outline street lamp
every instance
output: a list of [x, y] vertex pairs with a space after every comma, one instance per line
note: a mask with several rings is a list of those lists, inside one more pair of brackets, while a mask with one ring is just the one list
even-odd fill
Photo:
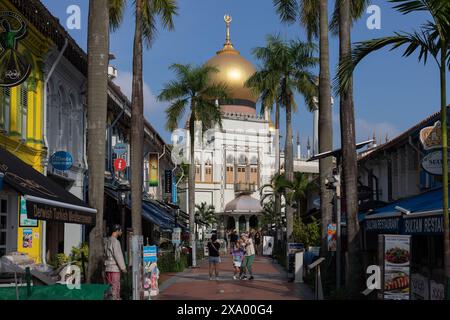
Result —
[[121, 243], [122, 251], [125, 252], [126, 227], [126, 223], [125, 210], [127, 197], [130, 190], [130, 189], [127, 183], [120, 183], [120, 184], [117, 191], [118, 191], [118, 201], [120, 206], [121, 214], [121, 222], [122, 230], [123, 234], [121, 238]]

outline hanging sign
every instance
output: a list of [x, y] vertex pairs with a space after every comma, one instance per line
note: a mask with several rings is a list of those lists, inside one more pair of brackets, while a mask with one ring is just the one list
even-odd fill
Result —
[[127, 165], [125, 160], [121, 158], [118, 158], [114, 160], [114, 166], [115, 170], [119, 172], [125, 170]]
[[20, 198], [20, 227], [37, 227], [38, 225], [38, 221], [35, 219], [28, 219], [27, 212], [26, 204], [26, 200], [25, 200], [22, 195]]
[[[442, 151], [434, 151], [424, 156], [424, 157], [422, 161], [422, 166], [424, 170], [433, 175], [442, 175]], [[447, 163], [450, 164], [450, 158], [449, 156]]]
[[68, 170], [72, 167], [73, 163], [73, 159], [71, 154], [65, 151], [58, 151], [53, 154], [50, 159], [50, 163], [53, 167], [54, 169], [63, 171]]
[[172, 203], [176, 204], [177, 202], [177, 190], [176, 181], [175, 177], [173, 177], [172, 182]]
[[[441, 123], [442, 122], [438, 121], [432, 126], [425, 127], [419, 132], [419, 137], [423, 147], [425, 150], [429, 150], [439, 148], [443, 147], [442, 146], [442, 136]], [[448, 136], [446, 140], [450, 141], [450, 136]]]
[[172, 238], [172, 244], [177, 245], [179, 245], [181, 241], [181, 228], [175, 228], [173, 229]]
[[334, 251], [335, 253], [337, 246], [337, 239], [336, 224], [332, 223], [330, 224], [328, 224], [327, 233], [328, 247], [328, 251]]
[[27, 30], [25, 21], [19, 14], [9, 11], [1, 11], [0, 16], [0, 87], [12, 87], [22, 84], [28, 77], [31, 70], [31, 64], [17, 49], [17, 44], [26, 34]]
[[156, 187], [158, 186], [159, 176], [159, 165], [158, 154], [156, 153], [150, 153], [149, 156], [149, 186], [152, 187]]
[[164, 184], [165, 193], [168, 194], [172, 192], [172, 171], [170, 170], [165, 170], [165, 176], [164, 174], [165, 180], [164, 178], [165, 186]]
[[113, 148], [114, 153], [118, 156], [120, 156], [128, 152], [128, 148], [127, 144], [123, 143], [117, 143]]

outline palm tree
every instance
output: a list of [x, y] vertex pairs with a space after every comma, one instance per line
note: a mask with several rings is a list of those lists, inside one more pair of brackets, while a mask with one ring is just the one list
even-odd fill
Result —
[[[349, 56], [345, 59], [341, 61], [338, 73], [338, 77], [340, 86], [339, 91], [344, 92], [351, 88], [351, 76], [356, 65], [366, 56], [371, 53], [387, 46], [392, 46], [391, 50], [396, 49], [404, 45], [408, 46], [402, 55], [407, 57], [419, 50], [419, 61], [426, 63], [429, 55], [434, 58], [439, 68], [440, 76], [441, 118], [441, 128], [447, 128], [446, 77], [447, 66], [450, 69], [450, 4], [448, 0], [389, 0], [389, 2], [398, 3], [394, 8], [404, 14], [416, 13], [422, 11], [427, 11], [433, 19], [422, 26], [420, 31], [411, 33], [405, 32], [397, 32], [393, 36], [375, 39], [357, 43]], [[447, 130], [442, 130], [442, 148], [443, 196], [444, 236], [444, 258], [446, 274], [449, 284], [450, 282], [450, 241], [448, 207], [448, 199]]]
[[131, 191], [132, 213], [132, 226], [134, 234], [138, 235], [142, 234], [142, 220], [141, 216], [142, 208], [143, 173], [143, 155], [144, 133], [143, 96], [142, 53], [142, 43], [144, 38], [147, 43], [147, 47], [150, 47], [156, 31], [155, 18], [159, 17], [164, 27], [170, 30], [174, 28], [173, 21], [173, 17], [177, 12], [177, 7], [174, 0], [138, 0], [134, 2], [136, 7], [135, 18], [136, 17], [133, 53], [133, 70], [132, 93], [131, 122], [131, 144], [130, 148], [131, 158]]
[[107, 74], [109, 51], [109, 21], [108, 0], [90, 0], [89, 5], [88, 28], [88, 85], [87, 122], [87, 146], [89, 174], [89, 205], [97, 210], [96, 217], [96, 224], [90, 233], [89, 238], [89, 260], [87, 281], [90, 282], [100, 281], [103, 259], [103, 215], [105, 156], [105, 139], [107, 108], [107, 83], [108, 79]]
[[[292, 110], [296, 111], [296, 105], [294, 97], [295, 92], [301, 93], [310, 111], [314, 107], [313, 98], [316, 93], [317, 89], [314, 83], [314, 76], [309, 69], [314, 67], [319, 60], [313, 56], [316, 47], [312, 44], [293, 40], [288, 42], [283, 40], [278, 36], [269, 35], [267, 38], [267, 46], [253, 49], [253, 55], [262, 62], [263, 67], [252, 76], [251, 81], [258, 79], [262, 79], [268, 83], [273, 83], [274, 88], [273, 95], [274, 100], [279, 99], [279, 103], [286, 109], [286, 131], [285, 154], [285, 171], [286, 177], [289, 181], [293, 181], [293, 154], [292, 115]], [[292, 233], [293, 221], [293, 215], [289, 206], [287, 208], [287, 240]], [[252, 82], [248, 82], [247, 85], [252, 85]]]
[[288, 194], [289, 202], [293, 203], [295, 202], [297, 210], [297, 217], [300, 221], [302, 217], [306, 212], [307, 206], [307, 197], [309, 193], [314, 191], [318, 188], [315, 182], [310, 180], [307, 174], [300, 172], [294, 172], [294, 179], [290, 185]]
[[217, 222], [217, 218], [215, 214], [215, 207], [212, 205], [207, 205], [207, 202], [203, 202], [199, 205], [195, 205], [196, 209], [196, 213], [202, 220], [206, 222], [211, 226], [215, 223]]
[[190, 138], [190, 159], [188, 185], [189, 203], [189, 220], [193, 261], [193, 266], [196, 266], [195, 217], [195, 182], [194, 145], [195, 139], [194, 134], [195, 122], [200, 121], [204, 130], [210, 128], [217, 124], [221, 125], [221, 112], [217, 99], [228, 99], [228, 90], [224, 83], [210, 84], [210, 75], [219, 71], [215, 67], [205, 66], [196, 67], [191, 65], [173, 64], [169, 68], [174, 71], [177, 79], [166, 84], [158, 97], [159, 101], [169, 101], [172, 105], [166, 110], [167, 120], [166, 125], [167, 129], [171, 131], [175, 130], [182, 119], [187, 108], [190, 108], [189, 122]]
[[[142, 220], [141, 216], [142, 206], [143, 174], [144, 115], [143, 114], [143, 78], [142, 71], [143, 65], [142, 61], [143, 41], [146, 42], [147, 48], [151, 47], [157, 33], [157, 18], [164, 28], [170, 30], [174, 29], [173, 17], [177, 14], [178, 8], [176, 4], [176, 0], [135, 0], [135, 28], [133, 52], [133, 66], [131, 124], [131, 140], [130, 151], [131, 179], [132, 228], [135, 235], [142, 235]], [[110, 0], [111, 6], [111, 23], [114, 28], [118, 27], [122, 21], [127, 1], [125, 0]]]
[[[315, 38], [319, 38], [320, 56], [319, 91], [319, 153], [332, 150], [333, 145], [331, 99], [330, 72], [329, 73], [328, 8], [328, 0], [273, 0], [274, 6], [282, 21], [286, 23], [292, 23], [298, 20], [306, 30], [309, 42]], [[330, 190], [326, 188], [325, 181], [332, 173], [332, 168], [333, 164], [331, 158], [319, 159], [320, 177], [320, 184], [322, 227], [322, 256], [327, 252], [327, 227], [332, 219], [332, 194]], [[364, 10], [368, 3], [368, 0], [354, 0], [350, 2], [351, 8], [352, 19], [356, 20], [363, 14]], [[331, 30], [336, 34], [339, 26], [339, 7], [340, 1], [336, 1], [331, 26]]]
[[[273, 76], [273, 74], [262, 72], [255, 72], [247, 81], [245, 85], [251, 89], [256, 96], [260, 96], [261, 102], [261, 114], [264, 114], [266, 111], [271, 112], [275, 103], [275, 120], [276, 148], [275, 152], [276, 162], [276, 174], [280, 175], [280, 135], [279, 131], [280, 127], [280, 86], [279, 79]], [[276, 192], [274, 203], [274, 210], [279, 213], [281, 210], [281, 202], [280, 195]]]

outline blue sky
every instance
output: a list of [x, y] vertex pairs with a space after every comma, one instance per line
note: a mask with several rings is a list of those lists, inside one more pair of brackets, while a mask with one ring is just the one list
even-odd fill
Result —
[[[251, 56], [252, 48], [264, 45], [266, 34], [279, 33], [287, 39], [297, 38], [305, 40], [305, 33], [298, 24], [288, 25], [282, 24], [276, 14], [271, 0], [179, 0], [179, 14], [175, 19], [175, 30], [170, 32], [161, 28], [152, 48], [144, 51], [145, 116], [169, 143], [171, 134], [164, 129], [165, 117], [164, 111], [167, 105], [157, 102], [154, 97], [159, 93], [164, 84], [174, 78], [168, 66], [173, 63], [188, 63], [201, 64], [213, 56], [223, 45], [225, 38], [224, 14], [229, 13], [233, 18], [231, 29], [231, 39], [236, 49], [245, 57], [257, 65], [257, 61]], [[439, 110], [439, 72], [433, 59], [425, 66], [417, 61], [417, 55], [406, 58], [401, 57], [402, 51], [391, 52], [384, 50], [368, 57], [356, 70], [354, 84], [355, 110], [357, 141], [366, 140], [375, 131], [378, 138], [384, 140], [387, 133], [391, 138], [405, 130], [429, 115]], [[381, 9], [381, 30], [369, 30], [366, 26], [367, 14], [354, 25], [352, 37], [352, 41], [360, 41], [392, 34], [395, 30], [411, 31], [429, 18], [426, 14], [417, 14], [405, 16], [393, 10], [391, 4], [384, 0], [373, 0], [372, 4], [378, 5]], [[120, 29], [111, 35], [110, 51], [117, 57], [112, 63], [119, 71], [117, 82], [126, 94], [131, 93], [132, 55], [134, 27], [133, 2], [129, 0], [125, 19]], [[77, 5], [81, 7], [82, 21], [80, 30], [68, 30], [81, 47], [86, 49], [87, 33], [88, 0], [43, 0], [44, 4], [65, 25], [68, 15], [65, 10], [71, 5]], [[312, 136], [312, 115], [306, 110], [302, 98], [298, 97], [299, 108], [293, 119], [294, 135], [299, 130], [303, 147], [308, 136]], [[331, 74], [334, 75], [338, 59], [338, 38], [330, 37]], [[334, 115], [334, 147], [340, 147], [338, 99], [335, 98]], [[331, 11], [334, 1], [329, 1]]]

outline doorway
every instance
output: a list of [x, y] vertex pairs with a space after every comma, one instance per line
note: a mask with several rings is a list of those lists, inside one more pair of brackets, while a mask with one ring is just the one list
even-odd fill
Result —
[[17, 205], [17, 195], [9, 195], [5, 193], [0, 195], [0, 257], [8, 253], [17, 251], [17, 214], [18, 210]]

